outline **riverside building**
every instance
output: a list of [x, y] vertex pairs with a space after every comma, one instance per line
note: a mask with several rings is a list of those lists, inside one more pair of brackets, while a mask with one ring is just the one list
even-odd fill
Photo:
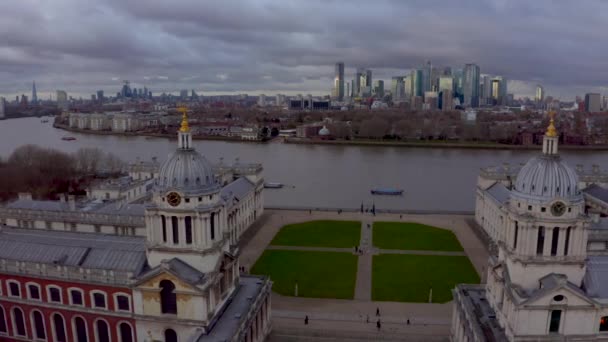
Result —
[[[243, 166], [213, 166], [193, 148], [191, 135], [185, 112], [178, 135], [178, 149], [161, 165], [138, 165], [131, 170], [135, 192], [129, 199], [107, 189], [108, 198], [90, 200], [83, 204], [72, 199], [67, 201], [36, 201], [25, 196], [0, 209], [0, 340], [36, 341], [40, 340], [117, 342], [150, 341], [178, 342], [191, 341], [263, 341], [270, 330], [270, 282], [267, 278], [247, 275], [239, 272], [239, 240], [243, 234], [263, 213], [263, 181], [260, 167], [248, 174]], [[119, 190], [127, 187], [124, 181], [116, 186]], [[230, 173], [238, 169], [245, 170], [244, 174]]]
[[608, 221], [605, 217], [608, 212], [608, 191], [604, 186], [607, 178], [594, 169], [590, 175], [563, 162], [558, 153], [558, 136], [552, 120], [544, 137], [542, 154], [529, 160], [524, 166], [513, 170], [506, 166], [483, 170], [478, 181], [475, 221], [491, 247], [491, 255], [487, 269], [487, 281], [485, 285], [458, 285], [454, 291], [452, 341], [588, 341], [607, 340], [608, 334]]

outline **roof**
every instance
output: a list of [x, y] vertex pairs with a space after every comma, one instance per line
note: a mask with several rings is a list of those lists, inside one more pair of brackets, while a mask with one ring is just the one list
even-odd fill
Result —
[[93, 212], [104, 214], [124, 215], [131, 216], [145, 216], [145, 204], [126, 204], [119, 202], [114, 202], [110, 204], [100, 208]]
[[574, 293], [578, 295], [583, 299], [588, 302], [592, 302], [588, 295], [580, 288], [568, 280], [568, 277], [563, 274], [551, 273], [546, 275], [539, 280], [542, 285], [540, 289], [533, 290], [528, 298], [521, 303], [520, 304], [530, 303], [542, 297], [559, 289], [567, 289]]
[[595, 184], [592, 184], [582, 191], [585, 193], [583, 194], [591, 196], [601, 201], [608, 203], [608, 189], [606, 189], [600, 186]]
[[247, 319], [247, 315], [251, 309], [253, 303], [260, 294], [265, 283], [265, 279], [261, 277], [251, 276], [241, 276], [238, 287], [228, 305], [219, 318], [218, 318], [208, 334], [200, 336], [193, 341], [202, 342], [209, 342], [228, 341], [232, 340], [240, 325], [244, 319]]
[[502, 183], [498, 182], [487, 188], [489, 189], [484, 190], [498, 202], [502, 204], [506, 203], [508, 201], [511, 192], [510, 192]]
[[164, 272], [168, 272], [174, 275], [180, 279], [194, 286], [202, 284], [206, 281], [205, 274], [194, 268], [185, 262], [178, 258], [173, 258], [169, 260], [163, 260], [161, 264], [149, 270], [140, 276], [137, 283], [141, 283]]
[[578, 176], [575, 170], [569, 166], [557, 156], [551, 155], [544, 155], [532, 158], [522, 167], [517, 176], [513, 193], [519, 197], [530, 200], [550, 201], [559, 197], [568, 199], [577, 200], [582, 197], [578, 187]]
[[6, 205], [7, 208], [16, 209], [38, 210], [57, 211], [69, 211], [69, 205], [67, 202], [55, 201], [47, 201], [27, 199], [19, 199]]
[[0, 258], [11, 260], [98, 269], [139, 273], [146, 264], [145, 243], [145, 237], [136, 237], [69, 232], [10, 228], [4, 227], [0, 232]]
[[588, 256], [586, 273], [583, 281], [587, 294], [592, 297], [599, 298], [608, 298], [608, 281], [608, 256]]
[[239, 200], [244, 197], [255, 187], [254, 184], [245, 177], [241, 177], [226, 186], [221, 190], [220, 196], [225, 200], [227, 200], [232, 196]]

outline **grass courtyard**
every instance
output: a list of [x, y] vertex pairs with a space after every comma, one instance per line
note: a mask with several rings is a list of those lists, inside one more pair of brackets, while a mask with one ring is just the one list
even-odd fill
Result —
[[442, 303], [452, 300], [451, 290], [459, 283], [479, 283], [480, 279], [468, 258], [463, 256], [415, 255], [393, 254], [383, 254], [373, 256], [372, 276], [372, 300], [381, 301], [428, 302], [430, 286], [433, 290], [432, 303]]
[[373, 242], [374, 246], [381, 249], [404, 250], [426, 250], [449, 251], [462, 251], [463, 249], [453, 232], [449, 230], [433, 227], [417, 223], [387, 222], [375, 222], [373, 229]]
[[298, 296], [303, 297], [347, 299], [352, 299], [354, 295], [357, 267], [357, 256], [349, 253], [306, 251], [266, 250], [258, 260], [250, 272], [254, 274], [269, 275], [273, 283], [273, 291], [283, 295], [293, 296], [296, 280], [298, 284]]
[[361, 228], [361, 223], [356, 221], [340, 221], [321, 220], [287, 225], [280, 230], [271, 242], [271, 245], [291, 246], [324, 247], [351, 248], [360, 244]]

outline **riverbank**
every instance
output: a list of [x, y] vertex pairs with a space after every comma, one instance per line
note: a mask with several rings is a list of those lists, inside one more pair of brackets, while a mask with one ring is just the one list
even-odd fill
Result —
[[[365, 140], [307, 140], [296, 138], [285, 138], [284, 142], [288, 144], [321, 145], [356, 146], [373, 146], [421, 148], [456, 149], [475, 149], [498, 150], [538, 150], [542, 147], [539, 145], [514, 145], [484, 142], [456, 142], [434, 141], [419, 141], [415, 142], [409, 141]], [[559, 147], [562, 150], [573, 150], [608, 151], [608, 145], [568, 145], [560, 144]]]
[[[73, 128], [63, 124], [54, 123], [52, 127], [70, 132], [83, 134], [102, 135], [133, 137], [138, 137], [138, 136], [154, 138], [162, 138], [176, 140], [177, 138], [175, 133], [163, 133], [141, 132], [125, 132], [103, 131], [99, 131], [84, 129]], [[202, 140], [225, 141], [235, 142], [254, 143], [265, 143], [271, 140], [247, 140], [237, 137], [215, 136], [205, 136], [193, 135], [193, 140]]]

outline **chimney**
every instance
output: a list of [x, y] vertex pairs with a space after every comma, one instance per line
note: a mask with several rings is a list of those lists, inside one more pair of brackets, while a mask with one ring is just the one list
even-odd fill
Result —
[[31, 193], [27, 192], [22, 192], [18, 193], [18, 198], [21, 200], [32, 200], [32, 196]]
[[76, 209], [76, 205], [75, 196], [73, 195], [68, 195], [68, 199], [69, 209], [71, 211], [75, 211]]

